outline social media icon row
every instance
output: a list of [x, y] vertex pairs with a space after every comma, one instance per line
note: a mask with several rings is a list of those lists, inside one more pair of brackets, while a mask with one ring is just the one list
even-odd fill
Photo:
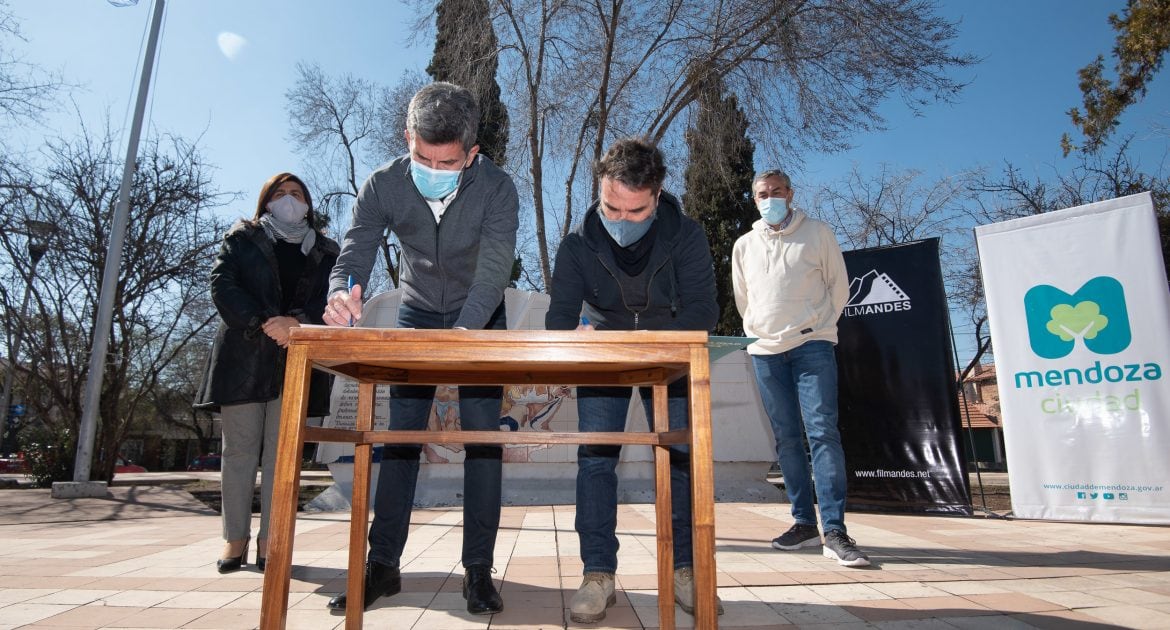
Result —
[[1095, 500], [1099, 498], [1106, 500], [1120, 500], [1124, 501], [1128, 500], [1128, 493], [1122, 492], [1116, 494], [1108, 492], [1104, 493], [1090, 492], [1077, 492], [1076, 495], [1077, 499], [1084, 499]]

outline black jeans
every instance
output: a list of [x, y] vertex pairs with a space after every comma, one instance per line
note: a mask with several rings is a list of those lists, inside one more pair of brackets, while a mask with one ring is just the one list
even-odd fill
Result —
[[[398, 567], [407, 540], [420, 462], [421, 447], [416, 445], [384, 445], [374, 504], [374, 518], [369, 534], [369, 560]], [[466, 445], [464, 468], [464, 530], [462, 560], [463, 566], [493, 566], [494, 547], [500, 518], [502, 447], [496, 446]], [[461, 428], [469, 430], [498, 430], [501, 412], [502, 386], [460, 386], [459, 391], [459, 412]], [[391, 390], [389, 430], [425, 430], [435, 392], [435, 386], [392, 386]], [[404, 305], [399, 308], [398, 327], [425, 329], [450, 329], [460, 313], [435, 313], [411, 308]], [[504, 329], [506, 325], [504, 304], [500, 304], [485, 329]]]

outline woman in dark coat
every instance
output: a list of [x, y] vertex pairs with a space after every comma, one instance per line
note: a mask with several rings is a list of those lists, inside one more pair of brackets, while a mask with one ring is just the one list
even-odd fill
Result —
[[[195, 407], [219, 413], [222, 419], [223, 447], [221, 480], [223, 533], [226, 544], [217, 565], [221, 573], [236, 571], [245, 563], [251, 532], [252, 499], [258, 463], [263, 473], [260, 529], [258, 533], [256, 564], [263, 571], [278, 437], [286, 353], [290, 329], [305, 323], [322, 324], [329, 275], [339, 253], [339, 245], [316, 230], [309, 191], [300, 179], [289, 173], [276, 174], [262, 188], [253, 219], [237, 221], [225, 235], [211, 272], [211, 296], [221, 320]], [[331, 378], [323, 373], [313, 372], [308, 416], [327, 416]]]

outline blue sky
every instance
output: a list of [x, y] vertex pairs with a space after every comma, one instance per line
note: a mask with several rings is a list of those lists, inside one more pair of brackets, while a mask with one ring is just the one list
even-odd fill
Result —
[[[206, 159], [219, 167], [214, 180], [223, 191], [244, 191], [244, 200], [223, 210], [227, 216], [250, 214], [261, 184], [271, 175], [284, 170], [298, 171], [301, 162], [287, 141], [288, 123], [283, 96], [294, 80], [296, 61], [316, 61], [328, 74], [350, 73], [388, 84], [394, 83], [405, 68], [422, 69], [430, 58], [430, 46], [408, 46], [412, 14], [396, 1], [340, 2], [309, 1], [169, 0], [148, 114], [153, 129], [200, 139]], [[72, 94], [83, 117], [95, 128], [108, 110], [115, 128], [128, 127], [146, 29], [152, 10], [152, 1], [142, 0], [137, 6], [117, 8], [101, 0], [54, 2], [18, 0], [10, 3], [28, 42], [21, 47], [27, 61], [59, 70], [67, 80], [82, 86]], [[64, 102], [45, 128], [26, 130], [32, 138], [78, 127], [72, 103]], [[221, 33], [235, 34], [246, 42], [229, 58], [218, 44]]]
[[[1082, 103], [1076, 71], [1104, 53], [1108, 69], [1113, 67], [1108, 56], [1116, 38], [1106, 19], [1109, 13], [1123, 10], [1125, 2], [1089, 2], [1084, 0], [1011, 2], [991, 0], [980, 2], [943, 2], [942, 15], [960, 21], [955, 49], [981, 58], [980, 64], [956, 74], [969, 83], [953, 105], [939, 104], [924, 109], [921, 116], [913, 116], [900, 101], [889, 101], [883, 111], [888, 120], [888, 130], [855, 136], [855, 148], [842, 154], [817, 156], [808, 160], [806, 176], [817, 181], [834, 180], [855, 162], [868, 172], [883, 162], [898, 168], [916, 168], [935, 175], [950, 174], [979, 165], [999, 168], [1006, 159], [1023, 168], [1026, 174], [1050, 175], [1053, 167], [1065, 169], [1071, 160], [1062, 159], [1059, 142], [1062, 133], [1074, 131], [1065, 111]], [[1136, 133], [1132, 146], [1149, 170], [1170, 159], [1170, 72], [1163, 71], [1151, 86], [1146, 99], [1124, 112], [1120, 134]]]
[[[415, 16], [405, 5], [392, 0], [325, 2], [318, 0], [169, 0], [149, 113], [152, 129], [199, 139], [207, 160], [219, 167], [213, 178], [221, 190], [243, 192], [243, 198], [221, 210], [226, 219], [251, 213], [260, 184], [276, 171], [301, 170], [301, 159], [291, 152], [283, 95], [293, 80], [296, 61], [316, 62], [329, 74], [349, 73], [391, 86], [405, 70], [422, 71], [431, 55], [431, 40], [410, 43]], [[998, 169], [1008, 160], [1028, 175], [1047, 176], [1072, 164], [1060, 155], [1059, 136], [1072, 129], [1065, 112], [1080, 102], [1076, 71], [1100, 54], [1109, 54], [1115, 38], [1106, 16], [1123, 9], [1124, 1], [1055, 0], [942, 2], [941, 14], [961, 21], [954, 50], [982, 58], [979, 64], [957, 75], [970, 83], [954, 104], [929, 105], [916, 117], [896, 98], [883, 106], [887, 130], [856, 135], [853, 149], [834, 155], [806, 155], [804, 168], [793, 172], [798, 189], [840, 180], [855, 163], [865, 173], [875, 173], [883, 163], [895, 169], [918, 169], [933, 177], [981, 166]], [[101, 0], [9, 0], [28, 42], [18, 48], [27, 61], [60, 71], [68, 81], [82, 85], [71, 96], [90, 128], [99, 128], [107, 110], [115, 128], [126, 128], [151, 2], [144, 0], [134, 7], [117, 8]], [[1159, 163], [1170, 166], [1170, 70], [1163, 69], [1144, 100], [1124, 113], [1120, 134], [1137, 134], [1132, 148], [1146, 170], [1157, 171]], [[73, 103], [66, 101], [40, 125], [16, 132], [16, 145], [35, 146], [46, 136], [71, 133], [78, 127]], [[757, 153], [755, 166], [789, 168], [772, 156]], [[225, 37], [242, 45], [223, 48], [218, 41]]]
[[[294, 64], [301, 60], [318, 62], [328, 74], [348, 73], [392, 85], [406, 69], [424, 69], [430, 55], [430, 40], [410, 45], [414, 14], [397, 1], [333, 2], [315, 1], [170, 0], [149, 111], [152, 128], [191, 137], [199, 135], [207, 158], [221, 168], [214, 178], [223, 190], [244, 191], [247, 202], [224, 210], [229, 216], [245, 212], [261, 182], [274, 172], [299, 169], [300, 159], [291, 152], [283, 97], [294, 76]], [[896, 98], [883, 107], [889, 129], [856, 135], [852, 150], [832, 155], [809, 155], [797, 181], [825, 183], [838, 179], [855, 163], [868, 172], [881, 163], [943, 175], [980, 165], [998, 167], [1007, 159], [1031, 172], [1046, 173], [1065, 164], [1058, 147], [1061, 133], [1071, 129], [1064, 112], [1079, 101], [1075, 70], [1112, 48], [1113, 34], [1105, 18], [1125, 5], [1121, 2], [1034, 0], [1023, 2], [992, 1], [942, 3], [943, 15], [961, 20], [956, 50], [980, 56], [983, 62], [958, 74], [969, 83], [955, 104], [930, 105], [916, 117]], [[29, 42], [21, 48], [28, 61], [60, 70], [69, 81], [83, 85], [72, 95], [83, 117], [93, 127], [108, 110], [116, 128], [126, 126], [150, 4], [147, 0], [134, 7], [117, 8], [99, 0], [56, 2], [18, 0], [10, 3]], [[1170, 71], [1163, 71], [1144, 100], [1124, 114], [1122, 131], [1139, 134], [1134, 146], [1148, 169], [1167, 159], [1170, 132]], [[77, 127], [72, 103], [64, 102], [45, 127], [25, 129], [26, 142]], [[234, 34], [245, 42], [229, 59], [217, 42], [223, 32]], [[757, 168], [776, 166], [776, 156], [757, 154]]]

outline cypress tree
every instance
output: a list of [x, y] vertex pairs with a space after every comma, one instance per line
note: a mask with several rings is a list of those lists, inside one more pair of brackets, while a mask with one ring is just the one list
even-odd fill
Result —
[[453, 83], [471, 90], [476, 97], [480, 108], [480, 121], [477, 134], [480, 153], [487, 156], [496, 164], [501, 166], [505, 163], [508, 134], [508, 112], [500, 98], [500, 88], [496, 78], [498, 62], [498, 44], [491, 19], [487, 0], [440, 0], [436, 8], [436, 41], [432, 59], [426, 71], [435, 80]]
[[731, 257], [735, 239], [750, 230], [751, 223], [760, 216], [752, 199], [751, 184], [754, 173], [753, 163], [754, 146], [746, 134], [748, 122], [734, 94], [725, 95], [723, 83], [715, 79], [703, 87], [697, 102], [696, 114], [686, 133], [689, 157], [685, 175], [686, 192], [683, 198], [684, 211], [703, 225], [712, 251], [720, 316], [714, 334], [725, 335], [743, 335], [742, 320], [736, 308], [733, 294]]

